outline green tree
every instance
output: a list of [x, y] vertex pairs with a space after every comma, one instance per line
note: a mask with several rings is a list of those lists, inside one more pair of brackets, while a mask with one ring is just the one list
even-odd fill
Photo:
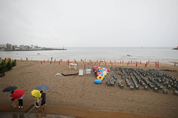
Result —
[[13, 60], [12, 63], [12, 67], [16, 66], [16, 60]]
[[9, 59], [6, 66], [8, 71], [12, 69], [12, 66], [11, 59]]
[[1, 77], [6, 75], [5, 74], [5, 73], [7, 69], [6, 64], [6, 59], [4, 60], [0, 63], [0, 71]]

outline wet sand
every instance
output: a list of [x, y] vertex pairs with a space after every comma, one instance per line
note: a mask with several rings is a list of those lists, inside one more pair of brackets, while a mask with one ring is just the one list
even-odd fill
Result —
[[[33, 104], [34, 100], [31, 95], [31, 91], [40, 85], [48, 85], [51, 89], [44, 91], [47, 95], [47, 99], [46, 106], [54, 106], [57, 110], [57, 106], [62, 107], [81, 109], [85, 110], [98, 111], [106, 111], [104, 112], [132, 113], [136, 114], [154, 116], [172, 118], [176, 118], [178, 115], [178, 100], [176, 95], [173, 95], [173, 90], [168, 90], [168, 94], [162, 93], [162, 89], [155, 93], [152, 89], [146, 90], [139, 84], [139, 90], [129, 90], [123, 78], [124, 89], [119, 88], [116, 82], [114, 87], [106, 85], [105, 80], [100, 84], [94, 84], [95, 76], [91, 74], [86, 74], [85, 71], [83, 76], [76, 75], [72, 76], [55, 76], [56, 73], [74, 73], [78, 72], [78, 69], [83, 69], [84, 65], [80, 61], [76, 71], [73, 70], [69, 71], [69, 68], [66, 62], [62, 62], [60, 67], [57, 62], [50, 65], [50, 63], [46, 62], [41, 65], [41, 61], [25, 61], [17, 60], [17, 66], [10, 71], [6, 72], [6, 76], [0, 78], [0, 89], [2, 90], [6, 87], [12, 85], [16, 86], [20, 89], [23, 89], [25, 91], [24, 100], [24, 104]], [[139, 64], [137, 68], [144, 69], [173, 70], [178, 70], [178, 66], [169, 65], [160, 63], [159, 68], [160, 69], [156, 68], [154, 63], [148, 64], [147, 68], [145, 69], [145, 63]], [[1, 105], [11, 104], [9, 93], [3, 93], [1, 90], [1, 95], [0, 102]], [[125, 63], [121, 64], [117, 62], [112, 64], [114, 68], [136, 68], [135, 64], [129, 64], [129, 66]], [[178, 72], [174, 71], [161, 71], [177, 78], [178, 78]], [[102, 61], [100, 67], [111, 68], [111, 63], [110, 65], [108, 61], [106, 67]], [[81, 111], [77, 116], [90, 117], [91, 112], [88, 116], [83, 115]], [[91, 68], [93, 64], [88, 65], [88, 62], [86, 66]], [[121, 79], [121, 76], [117, 74], [117, 78]], [[98, 62], [96, 66], [99, 66]], [[15, 102], [18, 103], [17, 99]]]

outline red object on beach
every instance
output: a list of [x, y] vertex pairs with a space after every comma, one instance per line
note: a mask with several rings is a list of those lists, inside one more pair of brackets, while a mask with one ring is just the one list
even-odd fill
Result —
[[84, 64], [84, 69], [86, 69], [86, 64]]
[[107, 63], [108, 62], [105, 62], [105, 67]]
[[59, 60], [59, 64], [60, 66], [60, 62]]
[[141, 65], [141, 60], [140, 63]]
[[14, 99], [17, 99], [23, 96], [24, 94], [24, 90], [20, 89], [17, 90], [16, 90], [12, 93], [11, 97]]
[[157, 62], [155, 62], [155, 67], [157, 67]]
[[138, 62], [137, 64], [136, 62], [136, 68], [137, 66]]
[[44, 62], [45, 64], [45, 59]]

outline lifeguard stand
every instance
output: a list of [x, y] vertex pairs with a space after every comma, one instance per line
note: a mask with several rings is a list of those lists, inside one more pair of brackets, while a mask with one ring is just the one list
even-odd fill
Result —
[[77, 66], [76, 68], [77, 64], [71, 63], [69, 65], [69, 70], [76, 70], [77, 68]]

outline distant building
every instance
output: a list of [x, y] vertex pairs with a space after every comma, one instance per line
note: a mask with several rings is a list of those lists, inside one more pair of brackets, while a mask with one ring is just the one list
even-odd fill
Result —
[[7, 44], [0, 44], [0, 50], [5, 50], [7, 48], [6, 45]]
[[12, 50], [16, 50], [16, 49], [18, 46], [17, 45], [13, 45], [12, 48]]
[[7, 50], [12, 50], [12, 45], [8, 43], [6, 44]]
[[20, 50], [25, 50], [25, 49], [24, 45], [21, 45], [19, 46]]

